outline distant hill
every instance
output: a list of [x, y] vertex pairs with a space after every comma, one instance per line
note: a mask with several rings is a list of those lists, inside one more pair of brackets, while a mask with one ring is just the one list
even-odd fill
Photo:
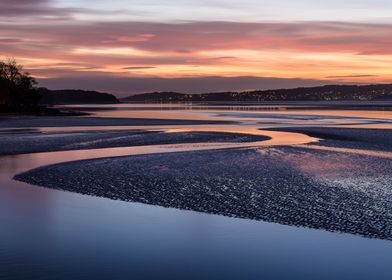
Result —
[[119, 100], [115, 96], [111, 94], [98, 92], [94, 91], [74, 90], [51, 90], [44, 88], [40, 88], [39, 91], [42, 97], [40, 103], [43, 104], [59, 105], [74, 104], [112, 104], [119, 103]]
[[185, 98], [190, 98], [190, 96], [188, 96], [182, 93], [172, 92], [152, 92], [154, 93], [149, 93], [139, 94], [131, 96], [124, 98], [121, 99], [122, 102], [162, 102], [181, 101]]
[[215, 93], [193, 94], [185, 94], [173, 92], [159, 92], [140, 94], [127, 97], [122, 99], [123, 102], [150, 102], [154, 103], [185, 102], [202, 102], [225, 101], [326, 101], [349, 100], [388, 100], [392, 99], [392, 84], [380, 84], [378, 85], [366, 85], [362, 86], [352, 85], [329, 85], [317, 87], [269, 90], [262, 90], [239, 92], [223, 92]]
[[392, 101], [392, 94], [385, 94], [385, 95], [374, 98], [374, 100], [378, 100], [381, 101], [383, 100]]

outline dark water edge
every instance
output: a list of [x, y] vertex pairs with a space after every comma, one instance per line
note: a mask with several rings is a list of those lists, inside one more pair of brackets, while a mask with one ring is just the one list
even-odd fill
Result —
[[392, 242], [370, 239], [348, 235], [241, 219], [232, 218], [134, 203], [123, 202], [28, 186], [16, 182], [12, 185], [13, 191], [7, 189], [0, 194], [0, 221], [2, 225], [0, 233], [0, 279], [192, 279], [367, 279], [371, 278], [383, 280], [391, 279]]

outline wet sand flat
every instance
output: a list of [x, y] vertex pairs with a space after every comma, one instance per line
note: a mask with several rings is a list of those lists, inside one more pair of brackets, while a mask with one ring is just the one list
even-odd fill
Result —
[[164, 125], [194, 125], [217, 124], [227, 124], [234, 123], [231, 121], [199, 120], [173, 119], [138, 118], [125, 118], [107, 117], [109, 118], [101, 117], [33, 117], [20, 116], [16, 117], [0, 117], [0, 128], [23, 128], [46, 127], [58, 127], [101, 126], [141, 126]]
[[[335, 130], [339, 137], [327, 137], [319, 143], [297, 146], [283, 146], [243, 149], [132, 156], [80, 161], [39, 168], [17, 176], [17, 180], [40, 186], [120, 200], [137, 202], [235, 217], [260, 220], [279, 223], [362, 235], [368, 237], [392, 240], [392, 206], [390, 197], [392, 193], [391, 159], [387, 157], [379, 157], [340, 152], [314, 149], [315, 145], [323, 145], [337, 148], [357, 144], [361, 150], [374, 149], [366, 140], [367, 131], [359, 130]], [[389, 148], [389, 133], [380, 132], [375, 143]]]
[[15, 133], [15, 131], [8, 131], [0, 134], [0, 155], [11, 155], [42, 152], [74, 150], [119, 147], [137, 146], [190, 143], [200, 143], [198, 142], [210, 143], [214, 142], [219, 143], [227, 142], [228, 143], [240, 143], [262, 141], [270, 139], [261, 135], [249, 135], [237, 133], [209, 132], [178, 132], [168, 133], [164, 131], [126, 130], [90, 131], [86, 132], [48, 133], [42, 133], [38, 130], [34, 131], [24, 131]]

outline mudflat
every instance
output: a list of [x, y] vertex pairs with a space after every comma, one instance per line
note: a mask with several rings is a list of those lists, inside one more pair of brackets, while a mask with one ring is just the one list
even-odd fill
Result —
[[[130, 201], [241, 218], [253, 219], [361, 235], [368, 237], [384, 239], [392, 239], [392, 206], [390, 198], [392, 194], [392, 155], [390, 151], [390, 132], [380, 131], [372, 134], [373, 142], [366, 141], [370, 131], [359, 129], [300, 128], [303, 133], [317, 134], [324, 137], [320, 142], [297, 146], [285, 146], [162, 154], [130, 156], [79, 161], [43, 167], [15, 176], [17, 180], [40, 186], [119, 200]], [[380, 146], [378, 154], [365, 154], [367, 150], [375, 152], [375, 145]], [[356, 150], [362, 151], [359, 155]]]

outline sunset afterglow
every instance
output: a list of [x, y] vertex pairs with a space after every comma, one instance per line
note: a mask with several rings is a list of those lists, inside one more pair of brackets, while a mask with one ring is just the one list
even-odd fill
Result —
[[[202, 81], [202, 77], [253, 77], [291, 79], [299, 79], [292, 85], [302, 85], [302, 78], [317, 84], [336, 82], [363, 83], [387, 83], [392, 81], [392, 54], [390, 46], [392, 42], [392, 21], [390, 17], [392, 5], [389, 1], [347, 1], [343, 4], [338, 1], [290, 1], [286, 0], [272, 1], [183, 1], [158, 0], [152, 1], [94, 1], [93, 7], [91, 1], [83, 0], [68, 1], [62, 0], [24, 0], [14, 1], [6, 0], [0, 2], [0, 56], [5, 57], [14, 57], [44, 85], [49, 84], [53, 87], [61, 87], [61, 79], [89, 80], [89, 85], [97, 78], [171, 78], [175, 89], [176, 79], [197, 77]], [[113, 87], [112, 91], [122, 91]]]

